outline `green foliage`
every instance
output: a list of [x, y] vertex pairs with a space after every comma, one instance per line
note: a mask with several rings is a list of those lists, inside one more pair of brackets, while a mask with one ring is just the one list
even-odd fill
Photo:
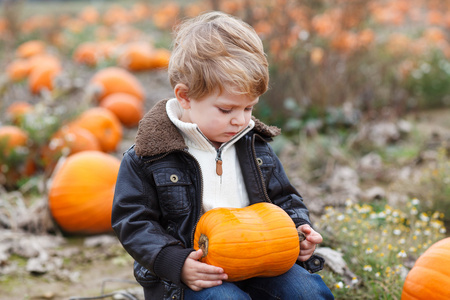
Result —
[[412, 199], [398, 209], [382, 203], [374, 204], [355, 204], [348, 200], [345, 208], [341, 210], [336, 208], [328, 207], [316, 225], [324, 237], [323, 245], [341, 250], [349, 267], [356, 275], [349, 284], [338, 275], [323, 270], [323, 277], [328, 286], [331, 287], [336, 299], [400, 299], [403, 284], [408, 268], [418, 257], [422, 253], [435, 242], [445, 237], [446, 231], [442, 221], [442, 214], [437, 212], [431, 213], [419, 210], [421, 202], [417, 199]]
[[422, 108], [435, 108], [450, 105], [450, 63], [446, 57], [441, 53], [437, 51], [434, 51], [427, 57], [417, 62], [415, 67], [411, 72], [406, 81], [405, 85], [415, 101], [415, 106]]
[[419, 181], [410, 187], [410, 193], [414, 193], [420, 197], [428, 200], [423, 203], [423, 208], [438, 210], [444, 213], [446, 222], [450, 223], [450, 166], [449, 151], [444, 146], [438, 149], [436, 160], [432, 163], [423, 168]]

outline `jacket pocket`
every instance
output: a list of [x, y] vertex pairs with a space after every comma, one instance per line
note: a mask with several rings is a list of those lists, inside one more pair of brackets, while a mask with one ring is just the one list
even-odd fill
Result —
[[266, 183], [267, 184], [273, 172], [275, 165], [273, 158], [270, 154], [266, 153], [258, 153], [257, 156], [256, 160], [259, 167]]
[[177, 168], [169, 168], [162, 168], [160, 172], [156, 171], [153, 174], [160, 205], [162, 209], [170, 213], [183, 214], [187, 213], [191, 209], [192, 203], [191, 195], [192, 193], [192, 183], [188, 174]]

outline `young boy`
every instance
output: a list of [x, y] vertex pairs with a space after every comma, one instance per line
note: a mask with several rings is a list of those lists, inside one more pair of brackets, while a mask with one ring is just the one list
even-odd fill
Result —
[[[252, 110], [268, 87], [268, 66], [261, 40], [249, 25], [231, 16], [217, 12], [210, 12], [185, 22], [177, 30], [169, 67], [169, 77], [174, 90], [175, 98], [157, 103], [141, 120], [134, 145], [124, 155], [117, 181], [112, 212], [112, 225], [123, 246], [135, 260], [134, 273], [137, 280], [144, 288], [145, 299], [334, 299], [331, 293], [318, 274], [312, 274], [305, 269], [316, 271], [323, 266], [323, 260], [313, 255], [316, 244], [322, 242], [322, 236], [311, 228], [308, 212], [299, 194], [289, 182], [280, 162], [267, 142], [279, 133], [279, 128], [267, 126], [252, 116]], [[270, 278], [253, 278], [239, 282], [226, 282], [227, 276], [221, 268], [200, 262], [202, 251], [193, 249], [193, 235], [196, 224], [203, 213], [215, 207], [244, 207], [259, 202], [272, 202], [285, 210], [306, 236], [301, 246], [298, 262], [285, 274]]]

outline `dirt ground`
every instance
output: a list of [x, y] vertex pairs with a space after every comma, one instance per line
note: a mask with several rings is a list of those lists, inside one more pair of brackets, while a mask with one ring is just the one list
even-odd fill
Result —
[[102, 291], [102, 285], [105, 284], [105, 293], [126, 288], [136, 288], [137, 284], [127, 283], [127, 281], [135, 281], [132, 272], [132, 263], [123, 266], [114, 265], [109, 261], [98, 261], [87, 263], [80, 268], [80, 276], [77, 282], [61, 281], [50, 279], [40, 276], [23, 275], [19, 277], [7, 284], [1, 283], [0, 292], [0, 300], [38, 299], [67, 299], [83, 297], [91, 297], [100, 296]]
[[50, 299], [54, 300], [71, 299], [81, 299], [85, 297], [97, 297], [101, 295], [122, 290], [136, 290], [138, 287], [137, 296], [141, 293], [139, 286], [134, 279], [132, 272], [133, 261], [113, 235], [99, 237], [100, 239], [106, 238], [107, 242], [102, 245], [87, 245], [85, 240], [90, 238], [66, 238], [62, 245], [54, 249], [47, 249], [49, 263], [55, 258], [62, 258], [62, 263], [57, 269], [47, 268], [50, 270], [42, 274], [34, 274], [27, 270], [28, 264], [18, 257], [11, 257], [12, 265], [18, 265], [14, 274], [0, 276], [0, 300]]

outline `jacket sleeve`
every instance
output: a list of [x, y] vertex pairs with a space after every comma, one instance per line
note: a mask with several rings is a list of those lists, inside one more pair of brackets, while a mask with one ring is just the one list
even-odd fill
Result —
[[248, 195], [251, 204], [264, 201], [269, 201], [279, 206], [283, 209], [290, 215], [297, 227], [304, 224], [311, 224], [308, 210], [303, 202], [302, 198], [298, 192], [291, 184], [279, 159], [266, 139], [258, 134], [250, 133], [236, 142], [236, 149]]
[[181, 269], [186, 258], [193, 249], [187, 249], [182, 246], [181, 242], [165, 232], [159, 222], [160, 216], [159, 202], [157, 198], [157, 194], [150, 178], [146, 178], [142, 170], [141, 163], [134, 155], [134, 150], [131, 149], [126, 152], [121, 163], [115, 188], [115, 192], [112, 209], [111, 220], [112, 227], [119, 240], [127, 252], [141, 265], [155, 275], [165, 280], [171, 281], [176, 284], [180, 284], [181, 280]]

